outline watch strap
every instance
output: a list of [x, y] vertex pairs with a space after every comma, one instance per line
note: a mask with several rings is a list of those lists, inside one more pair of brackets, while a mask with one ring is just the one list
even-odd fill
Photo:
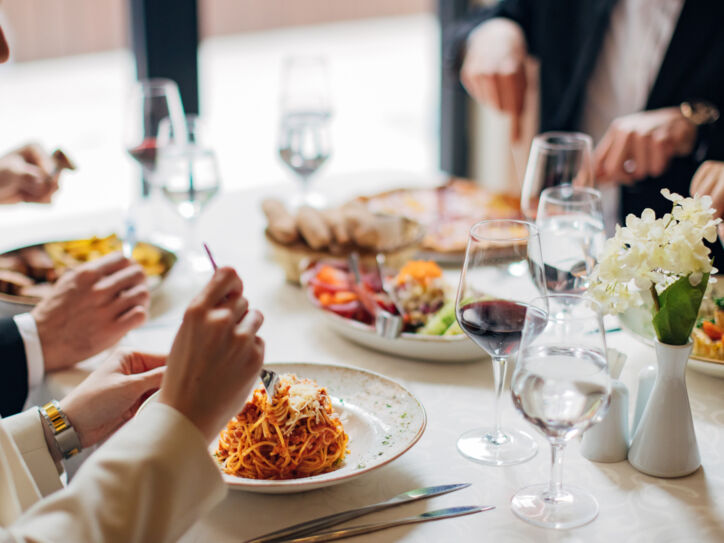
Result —
[[56, 400], [53, 400], [38, 408], [42, 418], [51, 430], [60, 452], [64, 459], [68, 459], [80, 452], [82, 447], [77, 433], [67, 417]]

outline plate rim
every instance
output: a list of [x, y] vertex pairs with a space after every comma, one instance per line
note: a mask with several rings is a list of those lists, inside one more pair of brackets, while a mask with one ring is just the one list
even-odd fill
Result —
[[[428, 418], [426, 410], [422, 402], [411, 391], [396, 380], [375, 371], [344, 364], [335, 364], [319, 362], [301, 361], [276, 361], [265, 364], [265, 366], [286, 365], [298, 365], [315, 366], [347, 370], [370, 375], [392, 384], [406, 393], [419, 407], [422, 418], [421, 423], [414, 436], [400, 451], [381, 461], [350, 472], [337, 477], [331, 477], [319, 480], [313, 480], [317, 477], [334, 474], [337, 470], [315, 476], [282, 480], [268, 480], [243, 478], [230, 475], [218, 470], [224, 482], [229, 488], [241, 490], [272, 489], [294, 489], [309, 486], [309, 490], [316, 489], [320, 484], [325, 486], [335, 483], [339, 483], [365, 474], [388, 464], [402, 456], [418, 443], [427, 428]], [[160, 391], [157, 391], [138, 408], [136, 415], [157, 398]], [[219, 437], [217, 435], [208, 446], [209, 450]], [[216, 461], [210, 451], [211, 460]]]

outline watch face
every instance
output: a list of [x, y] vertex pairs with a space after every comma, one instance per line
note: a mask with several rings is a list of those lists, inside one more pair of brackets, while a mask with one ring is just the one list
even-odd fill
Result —
[[710, 124], [716, 122], [720, 115], [718, 108], [708, 101], [700, 100], [681, 103], [681, 108], [682, 114], [694, 123], [700, 125]]

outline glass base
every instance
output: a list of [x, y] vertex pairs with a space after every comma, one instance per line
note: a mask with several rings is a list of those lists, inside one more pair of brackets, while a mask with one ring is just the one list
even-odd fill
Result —
[[537, 454], [537, 444], [530, 435], [522, 431], [514, 429], [501, 429], [501, 433], [496, 438], [494, 428], [480, 428], [471, 430], [461, 435], [457, 442], [457, 448], [462, 456], [476, 462], [488, 465], [501, 466], [518, 464], [529, 460]]
[[574, 486], [564, 486], [559, 496], [553, 499], [548, 492], [549, 484], [539, 484], [523, 488], [516, 492], [511, 500], [511, 508], [518, 517], [529, 523], [540, 527], [564, 530], [582, 526], [594, 520], [598, 516], [599, 507], [595, 498], [585, 490]]

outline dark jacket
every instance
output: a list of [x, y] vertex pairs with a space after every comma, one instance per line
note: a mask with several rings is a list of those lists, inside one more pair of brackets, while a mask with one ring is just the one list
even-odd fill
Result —
[[15, 322], [12, 318], [0, 318], [0, 416], [5, 417], [18, 413], [22, 410], [28, 394], [28, 376], [25, 347]]
[[[480, 22], [493, 17], [506, 17], [518, 23], [525, 32], [529, 53], [540, 61], [540, 131], [580, 129], [586, 84], [594, 69], [616, 0], [503, 0], [494, 7], [476, 10], [455, 27], [443, 30], [445, 61], [449, 68], [459, 71], [464, 41], [468, 35]], [[705, 99], [716, 105], [722, 113], [723, 118], [713, 125], [700, 130], [694, 152], [689, 156], [674, 159], [661, 177], [644, 179], [631, 186], [621, 187], [621, 218], [630, 213], [640, 214], [645, 207], [652, 207], [659, 215], [670, 210], [670, 203], [658, 193], [664, 187], [687, 196], [691, 179], [698, 165], [705, 159], [724, 160], [724, 31], [724, 3], [704, 0], [686, 0], [667, 51], [644, 109], [649, 110], [672, 106], [679, 106], [681, 102], [694, 99]]]

